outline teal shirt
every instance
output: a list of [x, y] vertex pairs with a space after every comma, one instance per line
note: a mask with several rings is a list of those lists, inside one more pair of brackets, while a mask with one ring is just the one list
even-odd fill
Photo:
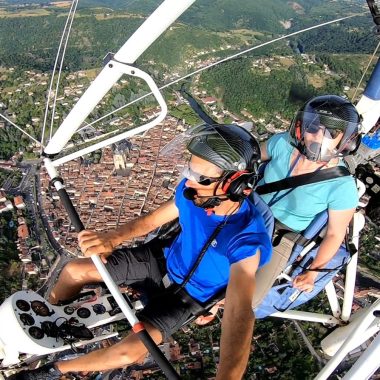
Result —
[[[298, 232], [306, 229], [315, 216], [322, 211], [327, 210], [345, 210], [355, 208], [358, 203], [358, 194], [354, 178], [347, 176], [316, 183], [300, 186], [271, 206], [274, 217], [290, 228]], [[265, 169], [264, 178], [259, 184], [274, 182], [286, 177], [290, 167], [290, 159], [295, 148], [289, 144], [289, 134], [286, 132], [272, 136], [267, 142], [267, 152], [270, 159]], [[275, 193], [261, 195], [266, 204], [270, 202]], [[276, 198], [280, 197], [284, 193], [289, 190], [283, 190], [278, 193]], [[339, 165], [345, 166], [342, 160]]]

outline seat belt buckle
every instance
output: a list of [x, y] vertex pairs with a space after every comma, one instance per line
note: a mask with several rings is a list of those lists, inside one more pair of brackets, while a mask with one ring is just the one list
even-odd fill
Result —
[[163, 283], [165, 289], [169, 288], [174, 282], [171, 279], [168, 274], [165, 274], [162, 279], [162, 283]]

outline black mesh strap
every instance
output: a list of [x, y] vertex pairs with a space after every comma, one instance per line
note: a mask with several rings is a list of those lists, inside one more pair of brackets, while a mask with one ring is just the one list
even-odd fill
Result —
[[287, 189], [293, 188], [304, 185], [309, 184], [315, 183], [332, 179], [339, 177], [346, 176], [350, 176], [351, 174], [347, 168], [342, 166], [335, 167], [310, 173], [285, 178], [281, 180], [261, 185], [254, 190], [260, 195], [281, 191]]

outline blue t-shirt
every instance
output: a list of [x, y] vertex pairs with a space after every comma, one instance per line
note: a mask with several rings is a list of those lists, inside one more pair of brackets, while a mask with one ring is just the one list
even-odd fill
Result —
[[[236, 213], [229, 216], [226, 224], [209, 247], [199, 265], [185, 288], [191, 296], [202, 302], [206, 301], [228, 284], [230, 265], [249, 257], [254, 256], [259, 248], [260, 252], [260, 261], [259, 266], [264, 266], [271, 258], [271, 241], [266, 231], [263, 219], [251, 201], [245, 199], [240, 208]], [[175, 197], [175, 203], [179, 211], [179, 220], [182, 230], [171, 246], [165, 250], [168, 274], [176, 283], [181, 284], [199, 255], [203, 247], [216, 228], [226, 217], [212, 214], [208, 216], [203, 208], [195, 206], [191, 200], [187, 200], [183, 195], [186, 179], [177, 186]]]
[[[302, 231], [307, 228], [310, 223], [318, 213], [327, 209], [334, 210], [345, 210], [355, 208], [358, 203], [358, 193], [354, 179], [350, 176], [345, 176], [317, 183], [300, 186], [291, 191], [290, 193], [282, 198], [281, 195], [287, 192], [289, 189], [281, 191], [276, 195], [275, 199], [281, 199], [271, 206], [272, 213], [276, 219], [290, 228], [296, 231]], [[290, 169], [290, 162], [292, 154], [295, 148], [289, 143], [289, 134], [286, 132], [272, 136], [267, 142], [267, 152], [270, 160], [266, 166], [263, 180], [258, 184], [274, 182], [286, 177]], [[266, 203], [270, 202], [276, 193], [271, 193], [260, 196]], [[343, 161], [338, 164], [344, 166]]]

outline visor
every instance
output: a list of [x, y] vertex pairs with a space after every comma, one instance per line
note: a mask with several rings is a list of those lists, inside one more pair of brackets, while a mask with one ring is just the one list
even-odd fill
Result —
[[[360, 124], [356, 122], [347, 121], [324, 113], [318, 113], [298, 112], [292, 122], [290, 135], [297, 140], [291, 144], [299, 147], [301, 143], [303, 147], [303, 153], [310, 159], [314, 161], [328, 161], [336, 157], [340, 157], [343, 150], [347, 147], [349, 143], [357, 138]], [[311, 143], [315, 144], [310, 149]], [[319, 144], [318, 149], [316, 144]]]
[[[173, 162], [177, 162], [185, 160], [187, 161], [189, 157], [189, 153], [201, 158], [215, 165], [224, 171], [237, 171], [244, 170], [249, 166], [246, 158], [239, 154], [238, 147], [233, 145], [241, 144], [241, 141], [237, 142], [230, 142], [225, 139], [217, 129], [222, 127], [220, 125], [216, 127], [206, 124], [193, 127], [176, 137], [160, 151], [160, 156], [164, 156], [168, 160], [173, 160]], [[229, 126], [225, 126], [227, 132]]]

